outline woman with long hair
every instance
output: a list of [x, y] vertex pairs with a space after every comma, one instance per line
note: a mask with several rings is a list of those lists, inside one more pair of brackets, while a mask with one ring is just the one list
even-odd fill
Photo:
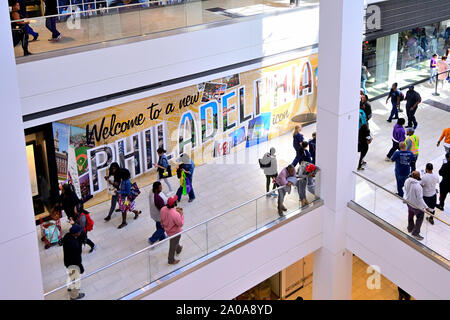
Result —
[[111, 216], [115, 209], [118, 201], [119, 196], [118, 194], [118, 190], [120, 183], [120, 177], [119, 172], [120, 168], [118, 163], [116, 162], [112, 162], [109, 168], [109, 171], [107, 176], [105, 176], [105, 180], [107, 181], [108, 187], [108, 192], [111, 196], [111, 204], [110, 209], [108, 215], [103, 219], [108, 222], [111, 218]]
[[300, 125], [296, 125], [294, 129], [293, 136], [293, 146], [296, 152], [296, 156], [293, 162], [292, 161], [292, 166], [296, 167], [295, 166], [299, 163], [299, 153], [301, 146], [301, 145], [304, 140], [304, 138], [301, 132], [302, 128], [302, 126]]
[[130, 179], [130, 173], [128, 169], [122, 168], [120, 171], [120, 180], [121, 180], [118, 192], [119, 196], [118, 200], [119, 202], [119, 208], [122, 213], [122, 223], [118, 227], [119, 230], [127, 225], [126, 219], [128, 211], [132, 211], [135, 215], [134, 219], [138, 218], [141, 212], [135, 209], [135, 203], [134, 199], [130, 200], [131, 190], [132, 185]]

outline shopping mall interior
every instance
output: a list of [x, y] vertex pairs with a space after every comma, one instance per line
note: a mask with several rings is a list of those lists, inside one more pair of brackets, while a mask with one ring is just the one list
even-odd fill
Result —
[[1, 215], [9, 225], [0, 236], [0, 271], [10, 275], [1, 279], [1, 300], [450, 300], [450, 165], [450, 46], [450, 0], [429, 1], [381, 0], [10, 0], [0, 3], [2, 84], [0, 91], [6, 111], [0, 129], [7, 137], [8, 157], [2, 157], [5, 201]]

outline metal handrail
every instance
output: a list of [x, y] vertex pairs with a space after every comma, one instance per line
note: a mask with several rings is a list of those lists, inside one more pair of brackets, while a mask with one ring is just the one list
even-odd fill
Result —
[[360, 177], [370, 183], [383, 190], [402, 201], [402, 202], [407, 204], [412, 207], [417, 209], [433, 217], [433, 219], [436, 219], [440, 221], [448, 226], [450, 226], [450, 224], [425, 210], [419, 208], [405, 199], [401, 197], [395, 193], [389, 190], [375, 182], [357, 172], [353, 171], [354, 174]]
[[[124, 257], [100, 268], [84, 276], [82, 276], [80, 280], [86, 279], [87, 278], [124, 261], [132, 258], [142, 253], [142, 252], [150, 250], [174, 238], [182, 235], [202, 225], [206, 225], [210, 221], [220, 218], [226, 214], [238, 209], [246, 205], [264, 197], [268, 194], [270, 194], [281, 189], [286, 186], [281, 186], [252, 199], [238, 205], [202, 222], [195, 225], [176, 234], [166, 238], [152, 245], [146, 247]], [[44, 293], [44, 297], [65, 288], [70, 285], [78, 281], [79, 280], [74, 280], [63, 285], [48, 292]], [[317, 173], [321, 171], [316, 165]], [[301, 179], [297, 179], [298, 182]]]

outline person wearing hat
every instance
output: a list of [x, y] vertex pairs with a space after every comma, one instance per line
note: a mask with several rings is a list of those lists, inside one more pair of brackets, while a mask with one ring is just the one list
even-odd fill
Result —
[[408, 127], [414, 127], [414, 129], [416, 129], [418, 125], [415, 116], [418, 106], [422, 101], [422, 99], [419, 93], [414, 90], [414, 86], [412, 84], [406, 94], [405, 101], [406, 99], [406, 110], [408, 121]]
[[[193, 187], [193, 175], [195, 167], [194, 163], [189, 156], [185, 153], [183, 154], [182, 154], [179, 160], [180, 164], [177, 169], [177, 174], [181, 179], [181, 172], [184, 172], [186, 177], [189, 181], [190, 186], [190, 190], [188, 194], [189, 198], [189, 202], [190, 202], [194, 201], [195, 197], [195, 195]], [[183, 192], [183, 185], [182, 187], [181, 184], [176, 193], [178, 201], [181, 201], [182, 196]]]
[[415, 131], [414, 128], [410, 127], [406, 128], [406, 133], [407, 135], [405, 141], [406, 146], [406, 150], [412, 152], [414, 156], [413, 160], [411, 162], [411, 171], [415, 171], [416, 169], [416, 163], [418, 158], [419, 152], [419, 139], [417, 135], [415, 135]]
[[299, 168], [297, 172], [297, 178], [299, 178], [298, 188], [299, 196], [300, 201], [302, 206], [308, 205], [310, 203], [307, 201], [306, 194], [306, 187], [309, 179], [311, 181], [313, 177], [314, 177], [317, 170], [317, 167], [313, 164], [305, 161], [301, 163]]
[[[184, 217], [182, 208], [176, 208], [178, 197], [175, 195], [167, 200], [167, 205], [161, 208], [160, 212], [161, 224], [168, 236], [171, 237], [181, 232], [184, 224]], [[176, 252], [177, 255], [181, 253], [183, 247], [179, 243], [182, 235], [179, 235], [170, 239], [170, 243], [168, 257], [168, 264], [176, 264], [180, 262], [180, 260], [174, 258]]]
[[79, 225], [75, 224], [70, 228], [69, 232], [64, 236], [62, 241], [63, 245], [63, 254], [64, 264], [66, 268], [71, 281], [77, 281], [77, 282], [68, 286], [69, 295], [71, 300], [76, 300], [81, 299], [86, 295], [79, 292], [80, 286], [79, 278], [82, 273], [84, 273], [84, 268], [82, 264], [82, 259], [81, 254], [82, 252], [81, 243], [78, 238], [82, 234], [82, 229]]

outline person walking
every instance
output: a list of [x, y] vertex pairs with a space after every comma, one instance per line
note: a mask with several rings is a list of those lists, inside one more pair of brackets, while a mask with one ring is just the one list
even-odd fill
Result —
[[162, 186], [161, 182], [157, 181], [153, 183], [152, 192], [149, 196], [150, 214], [151, 218], [155, 221], [156, 225], [156, 230], [149, 239], [150, 246], [156, 242], [164, 240], [166, 237], [164, 228], [161, 224], [161, 220], [160, 211], [167, 203], [168, 198], [166, 196], [162, 191]]
[[[161, 223], [164, 229], [169, 237], [173, 236], [181, 232], [184, 224], [184, 217], [182, 208], [176, 208], [178, 197], [175, 195], [167, 200], [167, 205], [163, 207], [160, 211]], [[179, 243], [182, 235], [178, 235], [170, 240], [169, 252], [168, 257], [168, 264], [172, 265], [180, 262], [180, 260], [174, 258], [176, 252], [177, 255], [181, 253], [183, 247]]]
[[444, 141], [444, 146], [445, 154], [449, 153], [450, 151], [450, 128], [445, 128], [447, 129], [444, 129], [437, 143], [437, 147], [439, 147], [443, 139]]
[[437, 68], [437, 54], [433, 54], [431, 59], [430, 60], [430, 79], [429, 83], [432, 84], [435, 82], [436, 82]]
[[[108, 189], [108, 194], [111, 195], [111, 202], [110, 209], [108, 215], [103, 219], [106, 221], [110, 221], [112, 214], [115, 210], [118, 200], [119, 196], [118, 191], [120, 184], [120, 167], [118, 163], [114, 162], [110, 164], [108, 175], [104, 177], [106, 181], [108, 186], [107, 191]], [[119, 208], [117, 211], [120, 212]]]
[[442, 83], [442, 90], [444, 87], [446, 82], [449, 75], [448, 73], [449, 69], [449, 66], [447, 62], [447, 56], [443, 56], [437, 63], [437, 73], [438, 73], [437, 77], [437, 81]]
[[[426, 171], [423, 175], [420, 183], [423, 189], [423, 198], [425, 202], [430, 209], [430, 213], [434, 216], [437, 201], [436, 186], [439, 182], [440, 179], [438, 175], [433, 173], [433, 166], [431, 163], [427, 163], [426, 167]], [[433, 216], [425, 218], [429, 223], [433, 225], [434, 223]]]
[[408, 127], [410, 128], [406, 128], [406, 133], [407, 135], [405, 139], [405, 143], [407, 148], [407, 150], [412, 152], [414, 156], [413, 160], [411, 162], [411, 170], [414, 171], [416, 170], [416, 163], [418, 159], [419, 153], [419, 137], [414, 133], [415, 129]]
[[406, 138], [404, 126], [405, 122], [405, 118], [400, 118], [395, 125], [393, 130], [392, 139], [392, 146], [385, 158], [386, 161], [391, 161], [391, 159], [395, 151], [399, 150], [399, 144], [405, 140]]
[[364, 162], [364, 158], [368, 152], [369, 148], [369, 145], [372, 141], [373, 140], [371, 136], [370, 131], [366, 123], [359, 129], [358, 138], [358, 152], [361, 152], [357, 170], [360, 171], [360, 170], [364, 170], [363, 165], [366, 165], [366, 162]]
[[314, 165], [316, 162], [316, 132], [313, 132], [312, 135], [312, 139], [310, 139], [308, 143], [309, 145], [309, 151], [311, 156], [312, 162]]
[[67, 269], [68, 274], [71, 281], [76, 281], [76, 282], [68, 286], [69, 295], [71, 300], [77, 300], [82, 299], [86, 294], [79, 292], [81, 286], [80, 283], [80, 277], [84, 272], [84, 268], [82, 264], [82, 259], [81, 254], [82, 252], [81, 243], [78, 238], [81, 235], [82, 229], [80, 226], [75, 224], [70, 228], [69, 233], [65, 234], [62, 240], [63, 246], [63, 256], [64, 264]]
[[398, 114], [400, 107], [401, 97], [402, 97], [401, 93], [398, 89], [398, 83], [394, 83], [392, 86], [387, 98], [386, 103], [387, 105], [390, 99], [391, 101], [392, 107], [390, 115], [387, 121], [388, 122], [392, 122], [392, 119], [398, 119]]
[[[13, 45], [14, 47], [21, 43], [23, 51], [25, 56], [31, 55], [31, 53], [28, 49], [29, 37], [27, 26], [29, 25], [29, 21], [25, 20], [14, 22], [11, 23], [12, 33]], [[21, 8], [19, 2], [15, 0], [9, 3], [11, 7], [10, 18], [12, 21], [21, 19], [24, 17], [20, 13]]]
[[287, 180], [290, 178], [294, 178], [295, 180], [295, 168], [293, 165], [289, 165], [289, 166], [283, 169], [278, 175], [276, 179], [276, 183], [280, 188], [278, 191], [278, 205], [277, 207], [279, 216], [284, 216], [283, 212], [288, 210], [287, 209], [284, 205], [284, 200], [286, 193], [290, 193], [291, 187], [294, 184], [290, 181]]
[[89, 239], [87, 235], [89, 230], [88, 229], [88, 219], [91, 219], [88, 211], [86, 211], [83, 207], [79, 212], [74, 215], [76, 216], [70, 219], [70, 224], [73, 225], [79, 225], [81, 228], [81, 233], [78, 239], [81, 243], [81, 244], [85, 245], [86, 244], [90, 246], [90, 250], [89, 253], [91, 253], [96, 249], [96, 245]]
[[141, 212], [135, 209], [135, 199], [130, 200], [131, 192], [131, 187], [132, 187], [130, 179], [130, 173], [128, 169], [122, 168], [120, 170], [120, 186], [118, 191], [119, 197], [118, 201], [119, 203], [119, 208], [122, 213], [122, 223], [118, 227], [119, 230], [127, 225], [126, 219], [128, 211], [132, 211], [135, 215], [134, 219], [138, 218]]
[[442, 176], [442, 180], [440, 184], [440, 202], [438, 206], [436, 206], [439, 210], [444, 211], [445, 202], [447, 195], [450, 191], [450, 153], [446, 153], [446, 162], [444, 163], [439, 171], [439, 175]]
[[293, 146], [295, 150], [296, 154], [295, 158], [292, 163], [292, 166], [295, 167], [299, 162], [299, 152], [301, 145], [304, 140], [304, 137], [302, 133], [301, 134], [302, 128], [302, 126], [300, 125], [296, 125], [294, 129], [293, 136]]
[[418, 125], [415, 116], [418, 106], [422, 101], [422, 99], [419, 93], [414, 90], [414, 86], [412, 85], [411, 84], [405, 98], [406, 100], [406, 109], [408, 121], [408, 127], [414, 127], [414, 129], [416, 129]]
[[[408, 225], [407, 229], [409, 233], [411, 233], [414, 238], [418, 240], [423, 240], [424, 238], [420, 234], [420, 229], [423, 222], [424, 216], [424, 211], [430, 211], [427, 205], [423, 199], [423, 190], [420, 184], [420, 173], [416, 171], [412, 171], [411, 176], [405, 182], [406, 199], [409, 203], [407, 203], [408, 211]], [[416, 221], [414, 223], [414, 217], [416, 217]], [[412, 206], [409, 204], [410, 202]]]
[[157, 166], [158, 176], [158, 181], [163, 180], [167, 186], [169, 190], [169, 192], [173, 192], [172, 187], [169, 181], [168, 182], [168, 178], [172, 176], [171, 167], [169, 164], [167, 156], [164, 154], [167, 152], [164, 148], [160, 147], [157, 149], [157, 153], [159, 157], [158, 162], [155, 166], [156, 168]]
[[46, 20], [46, 27], [52, 34], [51, 39], [50, 37], [49, 41], [57, 41], [61, 39], [61, 33], [56, 29], [56, 25], [57, 17], [52, 15], [56, 15], [58, 14], [57, 5], [57, 0], [44, 0], [45, 4], [45, 16], [53, 16], [51, 17], [47, 17]]
[[73, 190], [72, 186], [69, 184], [64, 184], [62, 187], [62, 193], [60, 199], [60, 205], [66, 214], [69, 221], [71, 217], [73, 219], [78, 211], [78, 208], [81, 203], [81, 201]]
[[403, 190], [404, 184], [410, 174], [411, 170], [411, 161], [413, 160], [414, 156], [412, 152], [406, 150], [406, 144], [403, 142], [399, 142], [399, 149], [401, 150], [395, 152], [391, 158], [391, 161], [395, 162], [395, 174], [397, 185], [397, 194], [403, 198], [404, 194]]
[[[188, 191], [189, 200], [188, 202], [191, 202], [195, 200], [195, 195], [193, 187], [193, 176], [195, 167], [194, 163], [191, 159], [187, 154], [182, 154], [182, 155], [179, 160], [182, 163], [178, 166], [177, 173], [178, 174], [180, 179], [181, 177], [182, 172], [184, 172], [185, 176], [188, 181], [186, 181], [186, 188], [190, 190]], [[176, 193], [178, 202], [179, 200], [180, 202], [183, 194], [183, 187], [181, 184]]]
[[[277, 165], [276, 152], [275, 148], [271, 147], [270, 152], [265, 153], [262, 159], [259, 160], [260, 165], [263, 170], [266, 177], [266, 197], [274, 196], [275, 197], [277, 196], [275, 192], [273, 192], [269, 194], [270, 188], [270, 183], [277, 177], [278, 173]], [[274, 189], [278, 188], [275, 182], [273, 182], [273, 189]]]
[[[308, 145], [309, 145], [307, 141], [303, 141], [300, 145], [300, 147], [297, 153], [296, 160], [295, 158], [294, 163], [300, 163], [304, 161], [311, 163], [312, 161], [310, 152], [308, 150]], [[292, 165], [295, 167], [293, 163]]]

